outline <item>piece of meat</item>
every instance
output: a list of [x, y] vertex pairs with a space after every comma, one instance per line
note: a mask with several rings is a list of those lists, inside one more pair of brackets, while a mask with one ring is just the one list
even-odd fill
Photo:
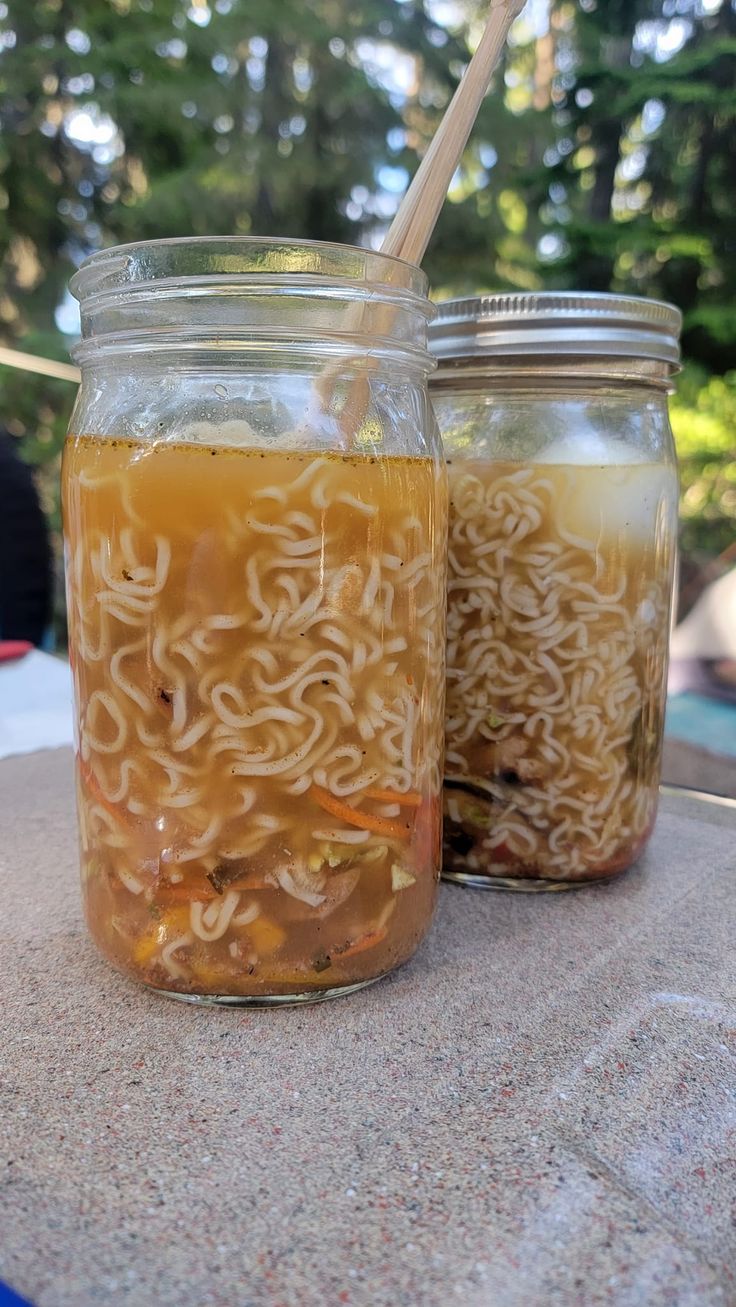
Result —
[[494, 761], [494, 774], [512, 784], [515, 778], [524, 783], [541, 780], [545, 773], [544, 760], [533, 756], [533, 743], [520, 736], [512, 736], [495, 746]]

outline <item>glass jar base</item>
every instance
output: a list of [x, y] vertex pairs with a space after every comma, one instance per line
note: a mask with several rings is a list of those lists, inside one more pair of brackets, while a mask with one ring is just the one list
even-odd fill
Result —
[[163, 997], [192, 1005], [231, 1008], [247, 1008], [282, 1007], [312, 1005], [352, 994], [376, 983], [389, 973], [387, 973], [351, 984], [323, 990], [304, 991], [300, 993], [241, 995], [213, 994], [196, 994], [166, 990], [157, 986], [147, 985], [146, 988]]
[[507, 891], [521, 893], [550, 893], [588, 888], [607, 883], [615, 879], [623, 873], [623, 869], [608, 875], [581, 880], [555, 881], [538, 878], [532, 878], [489, 876], [479, 874], [455, 871], [442, 871], [442, 877], [444, 881], [457, 883], [467, 887], [488, 890]]

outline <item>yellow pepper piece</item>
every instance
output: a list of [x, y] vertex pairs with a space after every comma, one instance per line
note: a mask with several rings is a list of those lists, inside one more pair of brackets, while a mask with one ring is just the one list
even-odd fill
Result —
[[182, 934], [190, 928], [190, 906], [185, 904], [170, 908], [163, 913], [159, 926], [159, 930], [164, 930], [167, 936], [172, 938], [176, 935]]
[[160, 919], [144, 934], [139, 938], [133, 950], [133, 961], [140, 966], [146, 966], [160, 949], [167, 943], [169, 939], [182, 934], [189, 928], [190, 916], [189, 906], [181, 905], [170, 909], [161, 915]]
[[267, 956], [277, 951], [284, 944], [286, 937], [286, 933], [280, 926], [264, 917], [260, 916], [247, 926], [247, 934], [255, 950], [259, 956]]
[[212, 965], [196, 960], [192, 960], [189, 965], [194, 976], [201, 984], [213, 987], [221, 986], [226, 989], [232, 977], [232, 969], [229, 969], [222, 964], [218, 965]]
[[146, 966], [160, 948], [161, 942], [158, 927], [153, 931], [149, 931], [138, 939], [133, 950], [133, 959], [136, 964], [140, 966]]

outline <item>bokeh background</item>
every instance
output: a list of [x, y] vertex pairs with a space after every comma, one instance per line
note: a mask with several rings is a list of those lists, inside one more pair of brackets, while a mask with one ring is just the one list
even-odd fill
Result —
[[[65, 287], [79, 261], [102, 245], [166, 235], [246, 233], [284, 234], [378, 245], [481, 34], [485, 5], [475, 0], [8, 0], [0, 5], [0, 342], [13, 348], [64, 360], [77, 330], [76, 307]], [[517, 23], [453, 185], [425, 263], [436, 296], [495, 289], [582, 288], [667, 297], [685, 311], [684, 365], [672, 410], [682, 474], [682, 613], [710, 579], [736, 561], [736, 7], [731, 0], [530, 0]], [[74, 386], [1, 366], [0, 418], [37, 471], [44, 501], [58, 543], [58, 464]], [[56, 622], [63, 643], [63, 611]]]

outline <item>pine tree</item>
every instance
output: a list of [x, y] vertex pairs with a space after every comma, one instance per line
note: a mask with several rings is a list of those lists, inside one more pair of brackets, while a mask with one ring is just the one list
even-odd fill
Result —
[[689, 19], [678, 19], [682, 48], [669, 58], [661, 43], [673, 34], [675, 4], [667, 0], [581, 0], [574, 16], [568, 0], [554, 0], [551, 23], [558, 45], [557, 102], [552, 114], [557, 130], [557, 142], [536, 182], [536, 199], [545, 211], [560, 254], [548, 267], [551, 284], [648, 294], [672, 299], [686, 312], [685, 351], [715, 368], [733, 365], [736, 323], [731, 307], [736, 261], [732, 237], [733, 161], [736, 137], [736, 11], [730, 0], [724, 0], [716, 14], [702, 14], [693, 3]]

